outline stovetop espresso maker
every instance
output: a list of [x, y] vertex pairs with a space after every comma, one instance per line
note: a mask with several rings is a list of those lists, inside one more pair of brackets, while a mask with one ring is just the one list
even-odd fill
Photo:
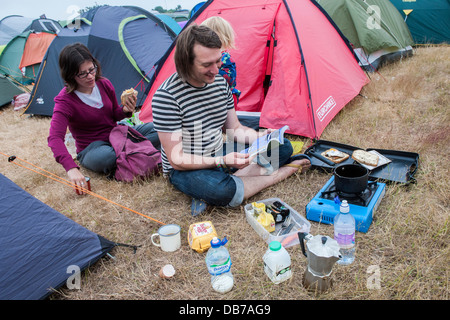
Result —
[[342, 257], [340, 253], [340, 247], [337, 241], [327, 236], [318, 235], [314, 236], [299, 231], [298, 236], [303, 254], [307, 257], [308, 265], [304, 274], [303, 283], [304, 287], [312, 291], [323, 292], [332, 287], [333, 283], [332, 278], [333, 266]]

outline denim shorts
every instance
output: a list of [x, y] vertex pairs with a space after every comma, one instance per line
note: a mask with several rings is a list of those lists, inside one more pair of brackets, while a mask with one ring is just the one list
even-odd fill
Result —
[[221, 168], [216, 168], [212, 169], [194, 170], [186, 171], [172, 170], [169, 174], [169, 180], [178, 190], [196, 199], [200, 199], [211, 205], [220, 206], [228, 206], [233, 207], [238, 206], [244, 201], [244, 186], [242, 180]]
[[[233, 171], [220, 168], [214, 168], [212, 169], [206, 169], [185, 171], [173, 170], [168, 174], [170, 182], [180, 191], [196, 199], [202, 200], [211, 205], [235, 207], [240, 205], [244, 199], [244, 186], [243, 182], [240, 178], [233, 175]], [[284, 144], [279, 147], [276, 156], [276, 161], [268, 161], [274, 163], [273, 165], [275, 170], [286, 163], [292, 154], [293, 150], [290, 141], [285, 139]], [[233, 148], [224, 143], [223, 154], [234, 151], [239, 151], [240, 147], [235, 144]], [[276, 155], [272, 153], [270, 156]]]

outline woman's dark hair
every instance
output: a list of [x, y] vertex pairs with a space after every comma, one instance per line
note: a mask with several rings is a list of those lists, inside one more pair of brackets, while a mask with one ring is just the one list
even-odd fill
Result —
[[177, 72], [183, 81], [187, 81], [187, 80], [191, 74], [193, 64], [195, 57], [193, 47], [197, 43], [208, 48], [216, 48], [221, 49], [222, 45], [220, 38], [213, 30], [205, 26], [201, 26], [194, 24], [192, 24], [181, 32], [177, 39], [174, 57], [175, 64]]
[[77, 89], [77, 83], [75, 78], [79, 72], [79, 69], [82, 64], [87, 61], [92, 61], [97, 68], [95, 79], [97, 82], [101, 77], [101, 67], [97, 59], [95, 59], [86, 46], [80, 43], [77, 43], [68, 45], [61, 50], [59, 57], [59, 64], [61, 76], [65, 83], [66, 89], [68, 93], [72, 92]]

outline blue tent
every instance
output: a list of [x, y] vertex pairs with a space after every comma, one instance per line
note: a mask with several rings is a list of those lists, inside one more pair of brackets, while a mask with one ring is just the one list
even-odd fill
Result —
[[74, 21], [61, 30], [49, 48], [36, 78], [36, 83], [31, 94], [30, 100], [24, 112], [30, 114], [49, 116], [53, 115], [54, 98], [64, 86], [59, 71], [58, 60], [59, 52], [68, 44], [79, 42], [84, 43], [101, 63], [103, 75], [113, 83], [118, 101], [122, 92], [132, 87], [138, 91], [138, 103], [144, 96], [145, 90], [153, 74], [160, 59], [178, 35], [159, 18], [141, 8], [128, 6], [102, 6], [96, 8], [94, 12], [89, 12], [81, 18]]
[[165, 14], [154, 14], [159, 18], [168, 26], [178, 35], [181, 31], [182, 28], [181, 27], [173, 18]]
[[51, 19], [41, 17], [32, 21], [30, 24], [24, 31], [43, 32], [47, 32], [56, 34], [60, 32], [62, 28], [62, 27], [58, 21]]
[[54, 290], [66, 284], [67, 280], [72, 277], [74, 270], [84, 270], [113, 249], [117, 244], [110, 241], [88, 230], [32, 196], [0, 173], [0, 244], [1, 248], [0, 253], [0, 300], [38, 300], [47, 298]]
[[206, 2], [207, 1], [203, 1], [198, 3], [191, 9], [191, 10], [189, 14], [189, 19], [191, 19], [194, 15]]

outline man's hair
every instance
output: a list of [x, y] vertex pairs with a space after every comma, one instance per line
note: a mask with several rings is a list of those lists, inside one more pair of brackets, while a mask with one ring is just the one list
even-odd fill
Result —
[[182, 31], [179, 35], [177, 39], [174, 57], [175, 64], [177, 72], [181, 79], [185, 82], [190, 77], [195, 56], [193, 48], [195, 44], [199, 44], [205, 47], [221, 49], [222, 45], [220, 38], [214, 31], [207, 27], [194, 24], [192, 24]]
[[67, 92], [72, 92], [77, 89], [78, 85], [75, 78], [79, 72], [79, 69], [82, 64], [87, 61], [92, 61], [95, 66], [97, 67], [97, 71], [95, 77], [96, 81], [101, 78], [101, 67], [97, 59], [95, 59], [86, 46], [80, 43], [75, 43], [65, 46], [60, 53], [59, 58], [59, 64], [61, 76], [65, 83]]

